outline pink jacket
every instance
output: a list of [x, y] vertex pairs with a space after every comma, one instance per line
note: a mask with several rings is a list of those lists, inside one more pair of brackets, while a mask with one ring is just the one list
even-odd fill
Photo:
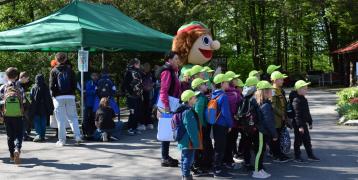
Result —
[[160, 79], [161, 77], [160, 90], [160, 99], [166, 107], [169, 107], [169, 99], [168, 97], [170, 96], [178, 98], [180, 98], [181, 93], [181, 89], [180, 82], [178, 76], [178, 70], [174, 70], [176, 75], [176, 77], [174, 80], [175, 82], [172, 94], [169, 94], [169, 91], [172, 79], [171, 75], [170, 70], [164, 70], [161, 74]]

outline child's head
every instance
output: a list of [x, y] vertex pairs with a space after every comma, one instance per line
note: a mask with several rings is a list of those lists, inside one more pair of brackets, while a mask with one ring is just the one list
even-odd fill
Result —
[[212, 77], [212, 76], [215, 71], [210, 68], [209, 66], [205, 66], [204, 69], [205, 73], [206, 71], [208, 75], [210, 77]]
[[250, 77], [246, 79], [245, 86], [248, 87], [252, 87], [253, 85], [255, 88], [258, 83], [260, 81], [256, 78], [258, 77], [253, 76], [254, 77]]
[[193, 89], [199, 91], [203, 93], [206, 93], [208, 91], [208, 87], [206, 83], [208, 82], [208, 80], [204, 80], [200, 78], [197, 78], [193, 80], [191, 84], [192, 88]]
[[196, 96], [200, 93], [199, 92], [195, 92], [191, 90], [187, 90], [183, 92], [181, 96], [181, 98], [182, 102], [183, 102], [189, 105], [189, 106], [193, 106], [196, 102], [197, 98], [196, 100]]
[[67, 55], [64, 53], [60, 52], [56, 54], [55, 57], [55, 58], [59, 65], [60, 64], [65, 64], [67, 60]]
[[192, 78], [194, 79], [199, 78], [205, 79], [205, 70], [202, 66], [198, 65], [193, 66], [191, 69], [190, 68]]
[[138, 69], [140, 68], [140, 60], [138, 58], [134, 58], [129, 61], [129, 65], [134, 67]]
[[5, 71], [8, 80], [13, 82], [17, 80], [19, 73], [17, 68], [13, 67], [9, 67], [6, 71], [6, 73]]
[[237, 79], [241, 76], [237, 74], [236, 74], [232, 71], [227, 71], [225, 74], [227, 77], [233, 79], [230, 81], [230, 85], [233, 86], [235, 86], [235, 81], [237, 81]]
[[91, 72], [91, 78], [93, 81], [97, 81], [99, 78], [99, 74], [97, 72], [93, 72], [92, 74]]
[[236, 79], [233, 80], [233, 83], [237, 90], [238, 88], [241, 92], [242, 91], [244, 86], [245, 86], [241, 79], [236, 78]]
[[28, 83], [30, 78], [28, 73], [24, 71], [25, 72], [21, 72], [19, 77], [19, 81], [22, 83]]
[[102, 98], [101, 98], [100, 102], [100, 106], [101, 108], [108, 107], [109, 107], [109, 98], [108, 97], [104, 97]]
[[261, 81], [256, 84], [257, 91], [255, 93], [255, 97], [258, 104], [263, 104], [264, 101], [270, 99], [272, 96], [272, 88], [273, 88], [271, 84], [267, 81]]
[[308, 85], [312, 84], [310, 82], [306, 82], [302, 80], [300, 80], [296, 82], [294, 88], [295, 86], [295, 89], [299, 95], [305, 96], [307, 93], [308, 89]]
[[184, 72], [182, 81], [187, 82], [191, 81], [190, 80], [191, 74], [191, 70], [189, 69], [185, 71]]
[[221, 88], [223, 90], [227, 90], [229, 87], [229, 82], [233, 79], [231, 78], [230, 78], [224, 74], [219, 74], [215, 76], [213, 81], [215, 85], [216, 89], [220, 89]]
[[284, 79], [288, 77], [287, 75], [283, 74], [282, 73], [278, 71], [274, 71], [271, 75], [271, 79], [273, 83], [276, 87], [282, 87], [284, 82]]
[[249, 77], [256, 77], [259, 81], [260, 79], [261, 72], [257, 71], [258, 70], [254, 70], [249, 73]]

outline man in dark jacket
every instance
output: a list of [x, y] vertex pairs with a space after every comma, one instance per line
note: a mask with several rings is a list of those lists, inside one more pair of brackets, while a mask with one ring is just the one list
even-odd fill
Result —
[[140, 133], [137, 129], [139, 120], [143, 117], [141, 107], [142, 107], [143, 99], [143, 89], [142, 76], [140, 72], [140, 60], [136, 58], [135, 58], [130, 61], [128, 66], [124, 77], [124, 81], [122, 85], [122, 94], [126, 94], [127, 100], [127, 106], [129, 109], [130, 113], [128, 121], [128, 134], [131, 135], [139, 134]]
[[55, 110], [54, 111], [55, 115], [58, 125], [58, 133], [59, 141], [55, 144], [60, 147], [66, 143], [66, 133], [65, 120], [68, 120], [72, 128], [75, 138], [76, 142], [78, 143], [82, 142], [81, 136], [79, 128], [77, 111], [76, 106], [75, 100], [76, 80], [74, 71], [68, 66], [67, 62], [67, 58], [66, 54], [62, 53], [56, 53], [56, 59], [59, 65], [52, 69], [50, 73], [50, 82], [49, 84], [52, 96], [53, 96], [53, 101]]
[[295, 87], [295, 91], [292, 91], [289, 96], [291, 103], [292, 101], [293, 110], [295, 115], [294, 120], [292, 123], [294, 128], [295, 139], [294, 144], [295, 158], [295, 162], [301, 163], [305, 162], [301, 157], [300, 146], [303, 144], [306, 150], [308, 156], [308, 160], [313, 161], [321, 161], [313, 154], [310, 135], [308, 129], [312, 129], [312, 119], [309, 108], [308, 102], [305, 96], [307, 92], [307, 86], [311, 83], [306, 83], [305, 81], [301, 80], [296, 82]]

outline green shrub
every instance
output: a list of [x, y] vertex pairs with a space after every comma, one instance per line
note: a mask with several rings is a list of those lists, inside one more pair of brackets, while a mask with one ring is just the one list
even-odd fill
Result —
[[358, 89], [357, 87], [353, 87], [351, 88], [347, 88], [340, 91], [337, 94], [339, 98], [338, 97], [337, 106], [338, 106], [337, 111], [340, 115], [345, 117], [348, 120], [354, 119], [358, 119], [358, 104], [350, 102], [353, 98], [358, 98]]

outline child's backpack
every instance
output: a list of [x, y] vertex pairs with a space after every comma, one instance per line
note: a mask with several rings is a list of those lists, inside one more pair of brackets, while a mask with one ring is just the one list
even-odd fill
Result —
[[290, 152], [291, 145], [291, 141], [289, 132], [286, 127], [284, 128], [283, 128], [281, 132], [280, 143], [280, 148], [282, 153], [287, 154]]
[[113, 88], [112, 90], [114, 84], [113, 83], [110, 79], [104, 78], [106, 79], [100, 79], [97, 84], [97, 95], [99, 98], [108, 97], [112, 97], [114, 94]]
[[189, 108], [185, 106], [180, 106], [174, 114], [172, 118], [171, 123], [173, 133], [173, 137], [174, 141], [180, 141], [182, 139], [186, 132], [186, 130], [183, 124], [183, 112]]
[[3, 113], [4, 117], [22, 117], [24, 114], [23, 103], [23, 99], [22, 97], [20, 88], [15, 86], [7, 86], [6, 88], [5, 86], [4, 96], [4, 100]]
[[221, 114], [220, 109], [219, 111], [219, 106], [218, 101], [222, 95], [220, 95], [215, 98], [211, 99], [208, 104], [207, 111], [207, 119], [208, 123], [212, 125], [216, 123]]
[[244, 98], [243, 102], [239, 105], [238, 112], [238, 122], [239, 126], [243, 131], [244, 133], [249, 134], [255, 133], [258, 129], [257, 127], [258, 123], [258, 119], [255, 105], [251, 102], [252, 100], [252, 98]]
[[58, 89], [60, 93], [67, 93], [71, 91], [71, 78], [70, 80], [71, 69], [67, 67], [62, 70], [58, 70], [57, 81]]

